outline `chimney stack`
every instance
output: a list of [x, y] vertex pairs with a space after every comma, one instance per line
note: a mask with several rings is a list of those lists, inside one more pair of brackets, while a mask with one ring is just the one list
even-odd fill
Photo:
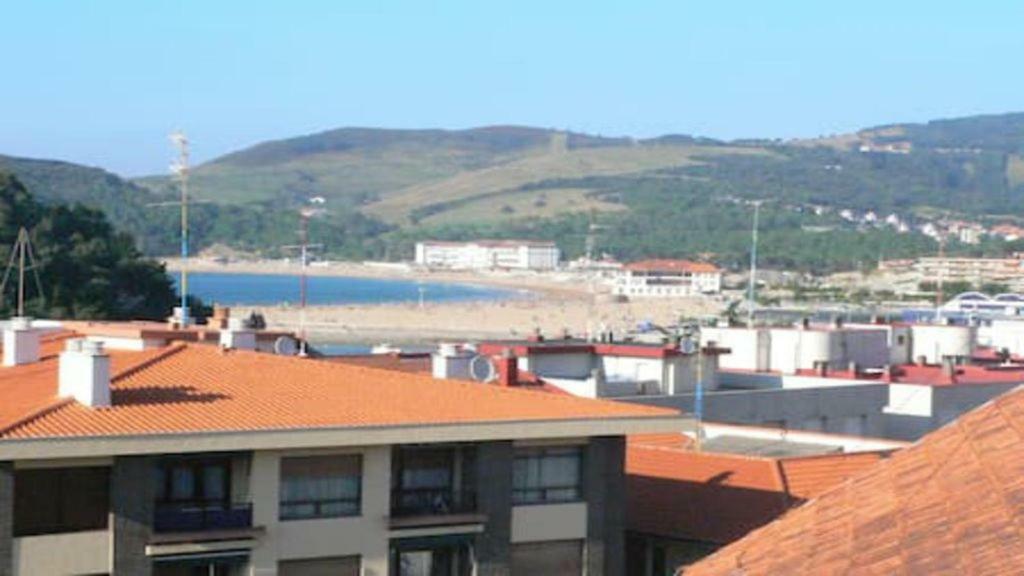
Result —
[[8, 367], [35, 362], [39, 360], [39, 332], [31, 327], [31, 319], [26, 317], [14, 317], [9, 321], [9, 325], [3, 332], [3, 365]]
[[440, 343], [437, 351], [431, 355], [431, 364], [432, 376], [436, 379], [468, 379], [472, 377], [470, 370], [470, 364], [473, 358], [473, 353], [455, 343]]
[[518, 360], [510, 350], [506, 349], [500, 357], [496, 359], [498, 371], [498, 385], [505, 387], [509, 387], [516, 386], [518, 382]]
[[110, 388], [110, 360], [101, 343], [82, 339], [67, 340], [65, 351], [60, 353], [58, 381], [59, 395], [63, 397], [72, 397], [81, 404], [92, 407], [105, 407], [111, 405]]
[[256, 334], [254, 330], [250, 328], [245, 320], [241, 318], [232, 318], [228, 317], [226, 328], [220, 331], [220, 344], [223, 348], [245, 350], [255, 350], [257, 346], [256, 339]]

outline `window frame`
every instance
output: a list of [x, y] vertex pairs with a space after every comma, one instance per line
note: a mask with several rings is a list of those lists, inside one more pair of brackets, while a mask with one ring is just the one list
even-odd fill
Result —
[[[231, 457], [223, 457], [187, 458], [172, 457], [162, 461], [159, 470], [159, 478], [161, 485], [156, 501], [158, 505], [192, 506], [206, 508], [228, 507], [232, 503], [233, 469], [233, 463]], [[192, 478], [192, 494], [187, 498], [177, 498], [173, 496], [174, 476], [175, 468], [187, 468]], [[214, 467], [221, 468], [223, 472], [221, 484], [222, 497], [216, 499], [206, 498], [207, 492], [205, 470]]]
[[[519, 506], [561, 504], [581, 502], [585, 500], [584, 471], [584, 447], [577, 445], [568, 446], [549, 446], [516, 448], [513, 465], [512, 500], [513, 506]], [[572, 485], [564, 484], [544, 484], [534, 487], [520, 487], [516, 485], [516, 468], [520, 461], [546, 458], [551, 457], [564, 457], [569, 454], [576, 457], [576, 483]], [[561, 491], [574, 490], [573, 497], [553, 497], [548, 493]], [[539, 493], [538, 497], [528, 497], [532, 493]]]
[[[282, 457], [280, 463], [278, 505], [278, 519], [283, 522], [293, 521], [357, 517], [362, 515], [362, 507], [364, 468], [364, 459], [362, 454], [335, 454], [331, 455], [297, 456]], [[326, 474], [322, 476], [333, 478], [356, 478], [356, 492], [354, 496], [342, 498], [291, 500], [286, 500], [284, 492], [286, 480], [286, 462], [331, 460], [332, 459], [349, 459], [354, 460], [357, 472], [353, 475], [345, 475], [331, 476]], [[337, 504], [352, 504], [352, 510], [343, 510], [337, 513], [325, 512], [323, 507]], [[311, 506], [314, 511], [310, 514], [287, 513], [285, 507]], [[303, 478], [310, 478], [315, 475], [308, 475]]]

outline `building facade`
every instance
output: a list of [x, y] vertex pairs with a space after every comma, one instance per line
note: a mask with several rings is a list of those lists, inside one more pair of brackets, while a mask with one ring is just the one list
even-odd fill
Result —
[[721, 292], [722, 282], [722, 271], [712, 264], [685, 260], [645, 260], [625, 265], [615, 276], [612, 287], [613, 294], [629, 297], [683, 297], [704, 294], [715, 294]]
[[524, 240], [483, 240], [470, 242], [447, 242], [433, 241], [416, 243], [415, 264], [431, 268], [456, 269], [499, 269], [522, 270], [552, 270], [558, 267], [560, 259], [560, 251], [555, 243]]
[[[624, 438], [627, 433], [678, 430], [688, 423], [675, 412], [474, 383], [436, 380], [426, 376], [197, 344], [180, 343], [137, 350], [114, 350], [65, 332], [49, 334], [0, 371], [0, 553], [0, 575], [114, 574], [121, 575], [347, 575], [380, 576], [526, 574], [624, 574]], [[20, 347], [32, 336], [8, 339]]]

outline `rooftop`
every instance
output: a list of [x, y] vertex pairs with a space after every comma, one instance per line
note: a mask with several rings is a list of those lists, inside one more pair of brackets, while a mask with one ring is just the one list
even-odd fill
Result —
[[804, 505], [685, 570], [685, 575], [836, 574], [1019, 574], [1024, 572], [1024, 443], [1024, 389], [1018, 388], [986, 403], [889, 458], [822, 493]]
[[720, 271], [718, 267], [711, 263], [686, 260], [656, 259], [649, 259], [629, 263], [625, 265], [625, 269], [630, 271], [657, 272], [678, 272], [701, 273], [715, 273]]
[[781, 457], [751, 456], [716, 452], [716, 447], [705, 442], [701, 452], [695, 452], [692, 441], [673, 442], [669, 435], [630, 436], [627, 446], [627, 524], [630, 530], [659, 536], [718, 544], [728, 543], [778, 517], [792, 507], [814, 497], [886, 457], [890, 450]]
[[0, 446], [4, 440], [47, 438], [136, 436], [234, 431], [396, 427], [470, 423], [636, 419], [676, 417], [676, 411], [468, 382], [436, 380], [428, 376], [325, 361], [237, 350], [225, 351], [214, 345], [179, 343], [142, 352], [110, 351], [112, 367], [112, 407], [91, 408], [57, 396], [58, 338], [50, 336], [38, 362], [0, 370]]

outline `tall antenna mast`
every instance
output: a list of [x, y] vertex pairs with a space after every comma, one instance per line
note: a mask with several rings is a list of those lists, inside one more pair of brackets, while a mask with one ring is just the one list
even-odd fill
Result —
[[755, 300], [756, 272], [759, 215], [760, 201], [755, 201], [752, 231], [752, 241], [750, 263], [750, 273], [748, 293], [748, 311], [747, 328], [752, 327], [754, 322]]
[[25, 317], [24, 307], [25, 301], [25, 272], [29, 270], [33, 271], [37, 291], [40, 299], [45, 299], [36, 261], [32, 250], [30, 236], [25, 228], [21, 227], [14, 245], [12, 249], [7, 267], [0, 285], [0, 294], [5, 295], [7, 283], [17, 260], [18, 275], [17, 317]]
[[188, 189], [189, 167], [189, 141], [182, 131], [175, 131], [170, 136], [171, 141], [178, 151], [178, 159], [171, 165], [171, 170], [175, 175], [178, 181], [181, 197], [181, 267], [180, 271], [181, 317], [181, 323], [183, 327], [189, 325], [188, 292], [188, 259], [189, 255], [188, 234]]
[[308, 244], [308, 232], [309, 220], [323, 211], [322, 205], [326, 202], [323, 197], [318, 196], [309, 199], [309, 205], [301, 207], [299, 211], [300, 219], [300, 245], [285, 246], [284, 249], [298, 249], [300, 254], [300, 343], [299, 356], [307, 356], [306, 327], [306, 309], [308, 297], [307, 278], [307, 269], [311, 249], [322, 248], [322, 244]]

